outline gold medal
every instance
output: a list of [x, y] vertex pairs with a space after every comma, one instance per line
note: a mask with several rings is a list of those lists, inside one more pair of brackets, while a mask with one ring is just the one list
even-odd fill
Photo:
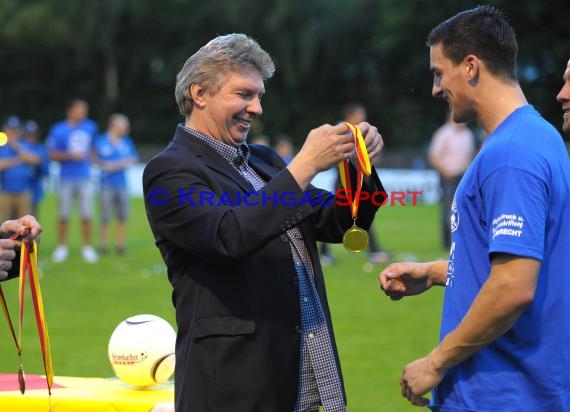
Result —
[[18, 370], [18, 377], [19, 389], [22, 395], [23, 394], [25, 393], [26, 386], [25, 375], [22, 363], [20, 361], [20, 364]]
[[343, 244], [346, 249], [350, 252], [354, 253], [358, 253], [362, 251], [367, 247], [369, 238], [368, 237], [368, 233], [363, 229], [355, 225], [354, 225], [346, 231], [343, 236]]

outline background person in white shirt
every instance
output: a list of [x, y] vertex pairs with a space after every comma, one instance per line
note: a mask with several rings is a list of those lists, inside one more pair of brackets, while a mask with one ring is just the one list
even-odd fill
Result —
[[439, 173], [442, 192], [441, 226], [443, 246], [448, 250], [451, 245], [450, 212], [455, 192], [461, 178], [471, 162], [475, 154], [475, 139], [473, 134], [469, 128], [463, 123], [456, 123], [451, 119], [449, 111], [446, 123], [437, 129], [432, 138], [428, 153], [428, 160], [431, 166]]

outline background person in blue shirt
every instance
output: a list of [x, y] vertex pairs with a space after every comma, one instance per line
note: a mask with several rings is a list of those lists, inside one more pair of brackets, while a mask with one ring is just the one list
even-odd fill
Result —
[[92, 203], [93, 189], [91, 178], [91, 164], [92, 146], [97, 133], [97, 126], [95, 122], [87, 118], [88, 112], [88, 104], [82, 99], [72, 99], [67, 106], [66, 117], [67, 118], [54, 124], [48, 134], [46, 145], [50, 159], [59, 163], [60, 167], [60, 175], [58, 191], [59, 199], [58, 245], [52, 256], [53, 262], [62, 262], [68, 258], [67, 233], [73, 198], [78, 197], [79, 201], [83, 242], [82, 255], [85, 261], [93, 264], [98, 260], [98, 256], [91, 244], [91, 224], [93, 209]]
[[49, 174], [49, 166], [50, 160], [46, 149], [44, 145], [40, 140], [40, 134], [39, 125], [33, 120], [29, 120], [25, 122], [23, 130], [23, 139], [29, 146], [32, 152], [39, 156], [39, 163], [35, 165], [31, 183], [31, 214], [34, 216], [38, 216], [39, 212], [39, 205], [44, 197], [44, 180]]
[[[570, 209], [566, 206], [570, 193], [570, 162], [560, 134], [528, 104], [516, 78], [517, 44], [514, 31], [501, 12], [491, 6], [481, 6], [458, 14], [437, 26], [429, 35], [430, 66], [434, 74], [432, 94], [449, 102], [454, 122], [476, 121], [488, 135], [481, 149], [462, 179], [456, 192], [451, 213], [452, 244], [449, 260], [424, 263], [399, 263], [388, 266], [380, 275], [381, 286], [393, 300], [421, 293], [435, 285], [445, 286], [440, 342], [428, 355], [407, 365], [401, 377], [401, 393], [415, 405], [428, 405], [429, 400], [422, 396], [434, 388], [430, 407], [437, 411], [570, 411], [570, 270], [568, 263], [570, 248]], [[562, 106], [569, 109], [567, 99]]]
[[22, 126], [20, 120], [15, 116], [9, 116], [2, 127], [8, 139], [7, 143], [0, 148], [0, 221], [10, 220], [31, 213], [31, 206], [32, 182], [35, 167], [40, 163], [41, 159], [21, 137], [22, 131]]
[[97, 138], [95, 145], [96, 158], [101, 170], [100, 179], [101, 220], [100, 245], [100, 253], [105, 254], [108, 250], [108, 228], [113, 208], [115, 208], [117, 218], [116, 231], [116, 252], [121, 255], [125, 254], [126, 221], [127, 219], [130, 199], [128, 189], [126, 172], [128, 167], [137, 160], [138, 155], [132, 140], [128, 135], [130, 128], [130, 123], [128, 117], [122, 114], [116, 113], [109, 116], [107, 132]]

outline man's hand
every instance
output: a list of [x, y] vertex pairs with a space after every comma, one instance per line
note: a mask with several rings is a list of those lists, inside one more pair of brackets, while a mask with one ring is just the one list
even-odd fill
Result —
[[369, 157], [371, 162], [379, 155], [383, 147], [384, 143], [382, 137], [377, 128], [373, 126], [366, 122], [361, 122], [358, 126], [361, 130]]
[[312, 130], [308, 135], [303, 146], [297, 155], [287, 167], [299, 186], [304, 190], [317, 173], [328, 169], [337, 164], [341, 161], [350, 158], [355, 152], [354, 139], [347, 124], [342, 123], [336, 126], [324, 125]]
[[[401, 262], [392, 264], [385, 268], [379, 275], [379, 283], [382, 290], [393, 300], [398, 300], [405, 296], [410, 296], [422, 293], [428, 289], [434, 284], [442, 284], [442, 280], [439, 276], [435, 280], [429, 276], [429, 269], [433, 262], [426, 263], [406, 262]], [[447, 266], [446, 262], [442, 263], [436, 261], [436, 265], [443, 265]]]
[[87, 154], [83, 152], [77, 151], [71, 151], [67, 152], [67, 160], [76, 161], [82, 161], [86, 159], [87, 158]]
[[0, 225], [0, 232], [9, 237], [17, 233], [16, 245], [19, 245], [19, 241], [29, 241], [38, 237], [42, 230], [41, 226], [35, 218], [29, 214], [18, 219], [6, 221]]
[[38, 237], [42, 230], [41, 226], [34, 217], [29, 214], [18, 219], [6, 221], [0, 225], [0, 232], [5, 236], [14, 238], [4, 239], [0, 239], [0, 280], [8, 278], [8, 272], [12, 267], [13, 261], [16, 256], [15, 250], [19, 248], [22, 241], [27, 242]]
[[0, 239], [0, 280], [5, 280], [8, 276], [8, 272], [12, 266], [12, 262], [16, 255], [15, 251], [16, 243], [14, 240], [8, 239]]
[[429, 399], [423, 396], [438, 385], [445, 376], [434, 367], [429, 355], [408, 364], [404, 369], [400, 381], [401, 391], [402, 395], [408, 399], [413, 405], [420, 406], [427, 406], [429, 403]]
[[324, 125], [310, 131], [299, 153], [296, 158], [309, 162], [315, 167], [317, 173], [328, 169], [341, 161], [350, 157], [355, 151], [354, 140], [350, 131], [346, 124], [341, 124], [334, 126], [328, 125]]

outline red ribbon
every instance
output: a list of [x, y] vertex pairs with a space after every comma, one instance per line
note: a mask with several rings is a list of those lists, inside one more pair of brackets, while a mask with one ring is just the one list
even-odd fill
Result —
[[[7, 320], [20, 357], [23, 351], [22, 340], [22, 329], [24, 313], [24, 308], [25, 296], [24, 296], [26, 276], [28, 276], [39, 337], [49, 395], [51, 396], [51, 391], [54, 376], [50, 344], [41, 291], [39, 280], [37, 245], [36, 241], [32, 239], [31, 243], [25, 242], [21, 242], [20, 261], [19, 290], [19, 330], [17, 336], [13, 326], [4, 294], [0, 284], [0, 297], [2, 301], [2, 306], [4, 314]], [[20, 365], [19, 377], [21, 393], [25, 393], [25, 380], [21, 363]], [[16, 239], [19, 234], [15, 234], [11, 239]]]
[[363, 183], [364, 175], [371, 175], [371, 166], [368, 154], [362, 134], [358, 126], [349, 123], [345, 123], [349, 128], [354, 138], [356, 155], [356, 164], [354, 165], [356, 170], [356, 186], [353, 194], [350, 172], [349, 160], [346, 159], [339, 163], [339, 169], [342, 186], [344, 187], [347, 192], [347, 196], [351, 203], [351, 211], [353, 220], [356, 220], [358, 212], [361, 191]]

